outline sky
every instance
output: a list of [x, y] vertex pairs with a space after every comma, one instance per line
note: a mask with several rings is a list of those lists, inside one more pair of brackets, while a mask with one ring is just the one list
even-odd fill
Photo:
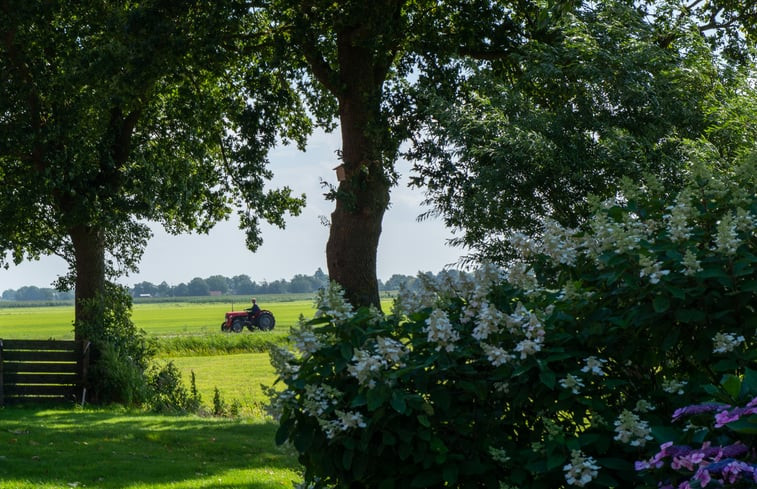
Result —
[[[290, 279], [296, 274], [312, 275], [319, 267], [328, 274], [325, 252], [328, 230], [320, 217], [330, 217], [334, 203], [325, 200], [320, 180], [337, 184], [334, 169], [339, 163], [335, 152], [341, 147], [338, 131], [330, 134], [318, 131], [311, 138], [304, 153], [293, 146], [280, 146], [269, 154], [270, 168], [274, 174], [272, 187], [290, 186], [296, 195], [306, 193], [308, 203], [300, 216], [286, 218], [287, 226], [284, 230], [262, 223], [263, 244], [254, 254], [245, 247], [245, 238], [235, 218], [217, 224], [208, 235], [186, 234], [175, 236], [168, 234], [158, 225], [151, 226], [154, 234], [146, 249], [137, 273], [120, 279], [120, 283], [129, 286], [145, 281], [158, 284], [164, 281], [171, 285], [188, 282], [195, 277], [248, 275], [256, 282]], [[402, 178], [391, 194], [391, 205], [385, 214], [378, 252], [377, 272], [379, 279], [386, 280], [394, 274], [414, 275], [421, 271], [437, 272], [457, 262], [463, 251], [445, 244], [452, 234], [438, 218], [417, 222], [417, 216], [430, 209], [422, 205], [423, 191], [406, 187], [411, 164], [400, 160], [397, 167]], [[50, 287], [53, 281], [67, 270], [67, 263], [58, 257], [45, 257], [38, 261], [26, 262], [6, 270], [0, 268], [0, 292], [25, 286]]]

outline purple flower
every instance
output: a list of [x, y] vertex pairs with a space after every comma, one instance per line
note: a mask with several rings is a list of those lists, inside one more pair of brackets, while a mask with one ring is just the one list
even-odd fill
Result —
[[706, 487], [711, 480], [710, 472], [705, 468], [700, 468], [694, 476], [694, 479], [700, 482], [701, 487]]
[[[751, 407], [736, 408], [729, 411], [725, 410], [715, 415], [715, 419], [716, 423], [714, 427], [719, 428], [729, 423], [739, 420], [743, 416], [754, 414], [757, 414], [757, 406], [753, 406]], [[753, 399], [750, 403], [755, 401]]]
[[684, 416], [689, 416], [723, 410], [730, 408], [730, 405], [717, 403], [705, 403], [688, 406], [675, 410], [672, 417], [672, 421], [676, 421]]

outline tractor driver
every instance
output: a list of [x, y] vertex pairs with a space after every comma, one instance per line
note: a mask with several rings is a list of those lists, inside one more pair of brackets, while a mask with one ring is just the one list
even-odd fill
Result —
[[249, 314], [250, 319], [254, 318], [259, 314], [261, 310], [259, 306], [257, 305], [256, 300], [255, 298], [252, 298], [251, 301], [252, 306], [249, 308], [247, 310]]

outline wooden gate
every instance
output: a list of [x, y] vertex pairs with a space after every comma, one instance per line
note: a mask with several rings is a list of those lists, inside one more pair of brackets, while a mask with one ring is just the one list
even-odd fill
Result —
[[83, 402], [89, 361], [90, 343], [85, 341], [25, 340], [0, 340], [0, 404], [35, 402]]

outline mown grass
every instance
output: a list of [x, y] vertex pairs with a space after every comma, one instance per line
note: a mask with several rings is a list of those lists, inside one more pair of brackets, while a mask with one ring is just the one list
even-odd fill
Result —
[[193, 416], [162, 416], [126, 412], [115, 409], [41, 409], [6, 407], [0, 411], [0, 489], [55, 489], [73, 487], [140, 489], [188, 489], [211, 488], [267, 489], [291, 487], [291, 481], [300, 479], [298, 465], [292, 453], [274, 444], [275, 425], [261, 420], [205, 418]]
[[263, 406], [268, 402], [260, 385], [273, 386], [276, 377], [267, 353], [246, 353], [239, 354], [216, 356], [194, 356], [174, 357], [163, 361], [172, 361], [181, 372], [186, 386], [190, 385], [191, 375], [194, 371], [198, 391], [203, 405], [207, 410], [212, 411], [214, 391], [217, 387], [223, 399], [229, 406], [236, 400], [240, 409], [240, 416], [260, 417], [264, 415]]

